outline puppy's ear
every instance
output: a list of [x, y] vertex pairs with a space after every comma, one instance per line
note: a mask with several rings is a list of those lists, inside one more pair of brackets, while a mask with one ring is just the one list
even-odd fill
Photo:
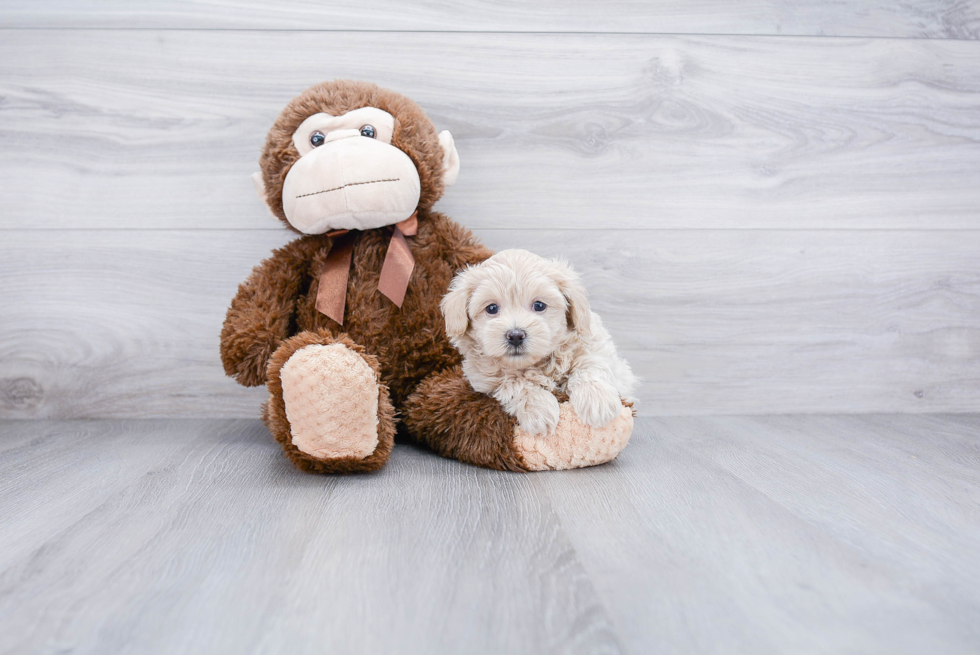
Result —
[[462, 337], [469, 327], [468, 307], [470, 296], [473, 290], [473, 269], [466, 269], [455, 276], [450, 285], [448, 293], [444, 296], [440, 304], [440, 308], [445, 319], [447, 336], [451, 339]]
[[580, 281], [579, 277], [564, 260], [556, 259], [553, 262], [553, 278], [566, 299], [568, 303], [567, 314], [570, 327], [581, 335], [589, 334], [591, 329], [591, 311], [587, 291]]

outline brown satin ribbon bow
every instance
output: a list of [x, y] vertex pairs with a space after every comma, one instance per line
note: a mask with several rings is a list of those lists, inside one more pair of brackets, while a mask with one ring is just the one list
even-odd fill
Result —
[[[344, 317], [347, 285], [352, 258], [353, 244], [352, 239], [339, 238], [348, 233], [347, 229], [328, 233], [334, 240], [320, 277], [316, 303], [317, 310], [342, 325]], [[407, 219], [396, 224], [382, 268], [378, 285], [378, 290], [387, 297], [400, 309], [403, 303], [409, 281], [415, 265], [414, 259], [405, 237], [417, 235], [417, 211]]]

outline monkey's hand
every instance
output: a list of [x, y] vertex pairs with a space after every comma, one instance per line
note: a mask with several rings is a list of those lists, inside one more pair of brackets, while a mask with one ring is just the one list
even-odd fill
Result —
[[241, 285], [227, 313], [221, 334], [221, 357], [225, 372], [245, 386], [257, 386], [265, 383], [267, 375], [266, 368], [271, 357], [282, 341], [291, 336], [292, 319], [301, 278], [299, 270], [283, 261], [291, 244], [278, 251], [254, 270], [247, 280]]

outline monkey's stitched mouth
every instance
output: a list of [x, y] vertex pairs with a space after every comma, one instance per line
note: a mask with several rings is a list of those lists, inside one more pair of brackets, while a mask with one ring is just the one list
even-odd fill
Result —
[[389, 179], [382, 179], [369, 181], [350, 183], [329, 189], [319, 191], [296, 196], [297, 199], [304, 197], [337, 191], [351, 186], [371, 184], [386, 182], [395, 182], [400, 181], [400, 178], [393, 178]]

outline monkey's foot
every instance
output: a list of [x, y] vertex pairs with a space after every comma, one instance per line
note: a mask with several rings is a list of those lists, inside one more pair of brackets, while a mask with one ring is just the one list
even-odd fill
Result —
[[269, 366], [270, 399], [265, 412], [266, 421], [276, 439], [281, 443], [286, 454], [299, 469], [314, 473], [370, 471], [379, 468], [388, 460], [395, 430], [394, 415], [386, 389], [380, 382], [377, 361], [346, 337], [334, 338], [325, 333], [301, 333], [284, 343], [274, 355]]
[[557, 429], [545, 436], [527, 434], [519, 426], [515, 428], [514, 446], [529, 471], [558, 470], [593, 466], [613, 460], [625, 447], [632, 433], [633, 423], [632, 408], [624, 404], [618, 416], [601, 429], [584, 424], [575, 413], [570, 402], [560, 403], [560, 417]]

